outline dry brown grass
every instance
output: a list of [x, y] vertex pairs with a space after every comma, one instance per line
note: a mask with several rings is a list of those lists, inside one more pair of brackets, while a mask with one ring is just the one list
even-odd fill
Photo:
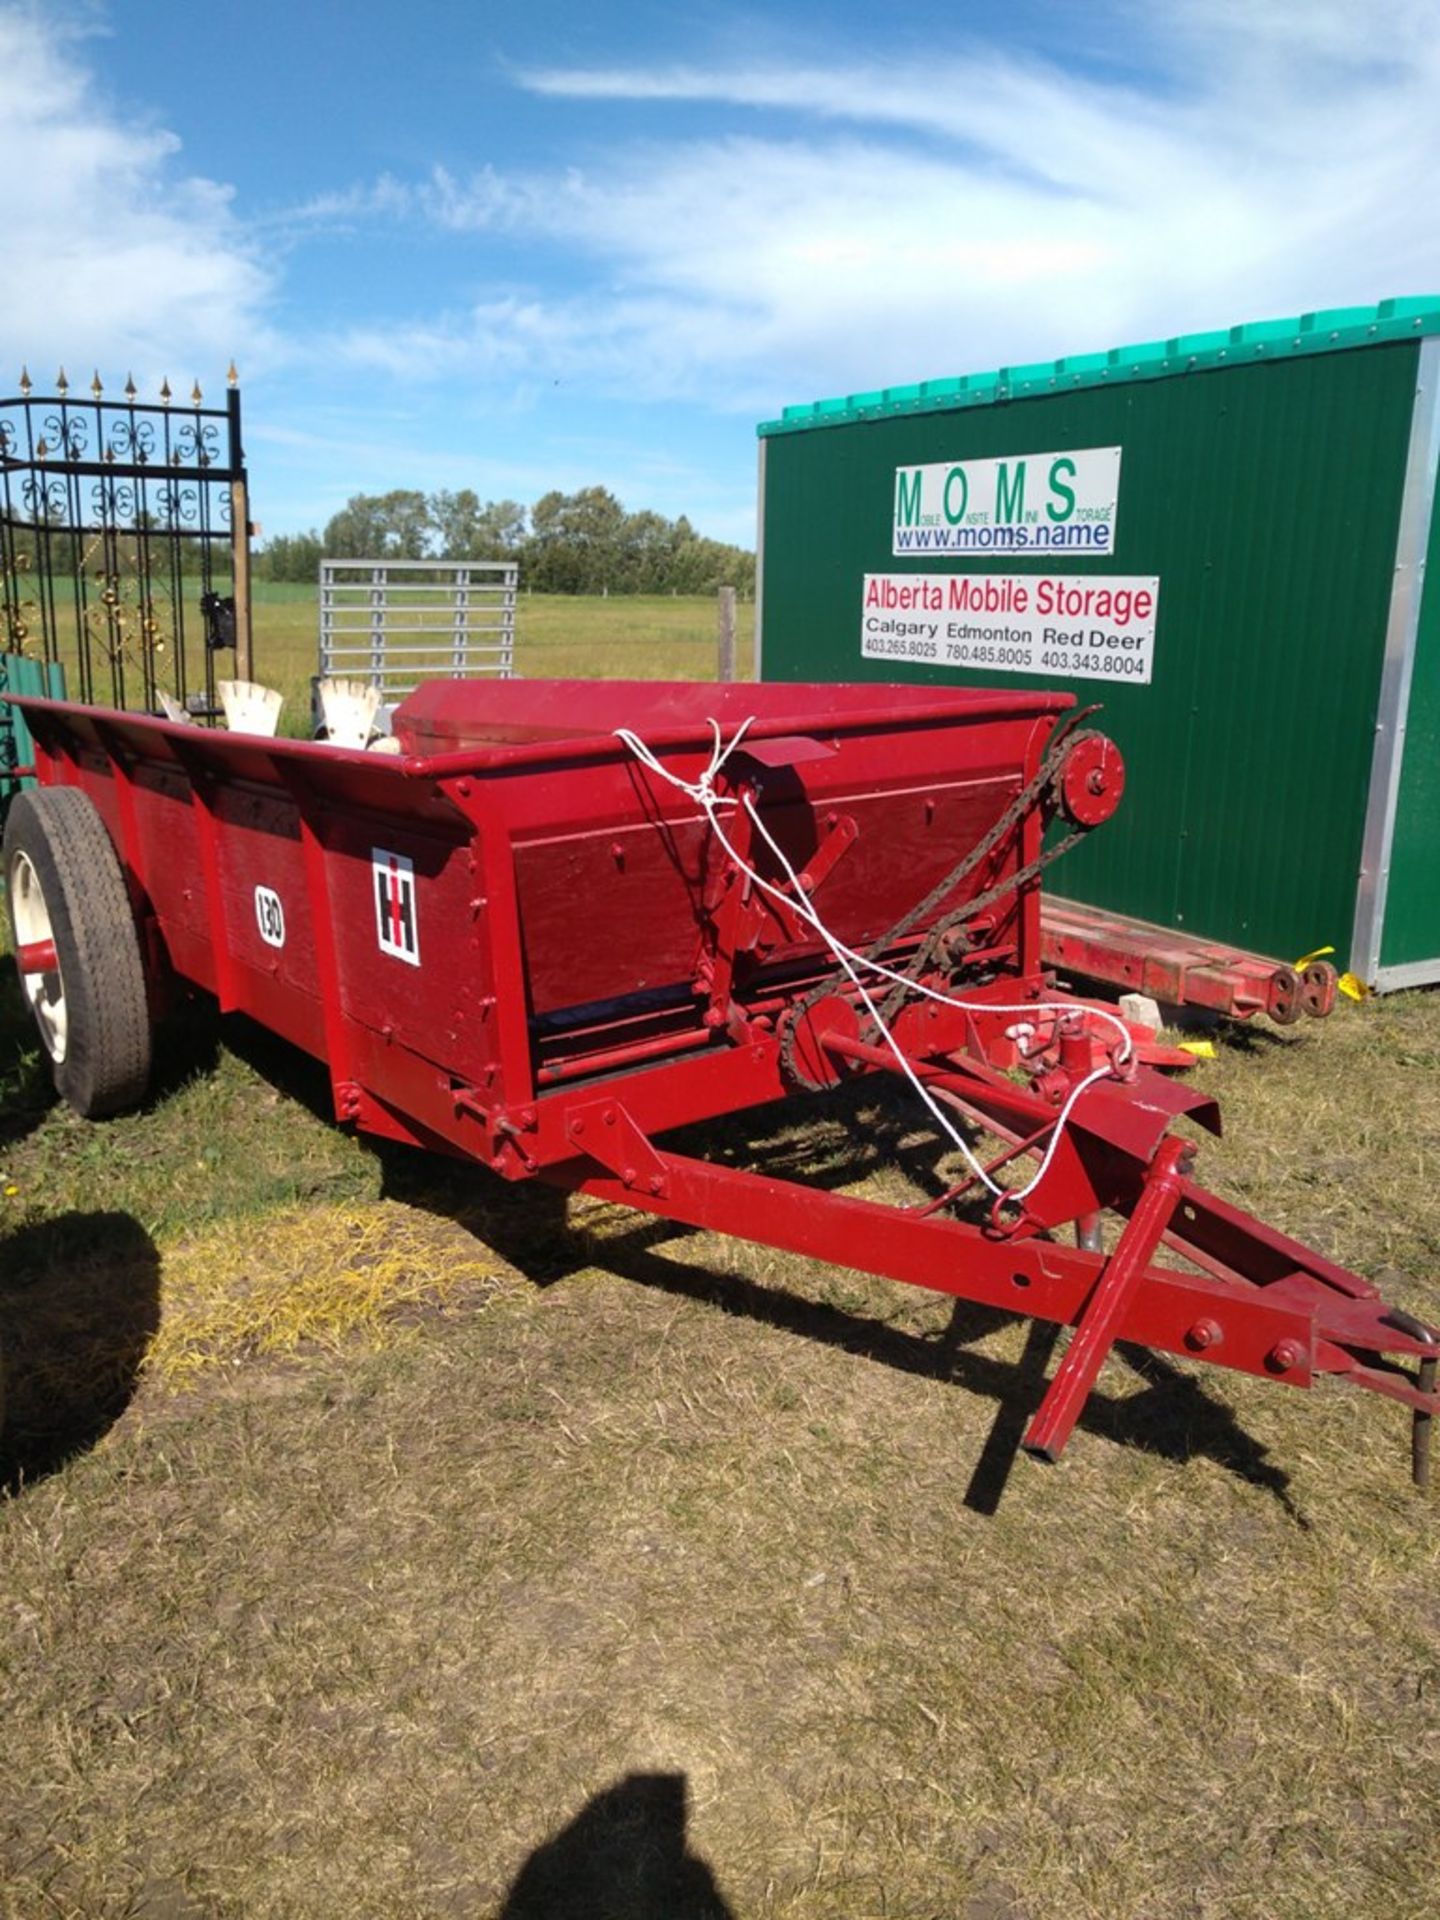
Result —
[[[439, 1914], [632, 1920], [858, 1920], [874, 1915], [976, 1920], [1290, 1920], [1428, 1912], [1439, 1799], [1432, 1709], [1440, 1677], [1434, 1509], [1407, 1488], [1399, 1412], [1337, 1388], [1303, 1395], [1232, 1375], [1117, 1354], [1061, 1468], [1006, 1461], [1036, 1379], [1027, 1327], [729, 1240], [495, 1184], [411, 1154], [374, 1153], [330, 1128], [309, 1071], [250, 1041], [211, 1072], [182, 1074], [153, 1111], [94, 1133], [49, 1112], [6, 1160], [26, 1222], [11, 1236], [0, 1302], [13, 1329], [73, 1280], [61, 1344], [86, 1352], [82, 1246], [131, 1300], [129, 1407], [104, 1437], [0, 1506], [0, 1686], [9, 1738], [0, 1841], [5, 1916]], [[1226, 1100], [1227, 1139], [1204, 1150], [1210, 1181], [1366, 1272], [1388, 1265], [1397, 1299], [1437, 1314], [1440, 997], [1415, 995], [1338, 1014], [1328, 1027], [1233, 1037], [1198, 1071]], [[923, 1137], [904, 1104], [865, 1094], [824, 1119], [803, 1105], [701, 1131], [701, 1149], [895, 1197]], [[164, 1164], [201, 1124], [224, 1126], [207, 1225], [161, 1204]], [[108, 1147], [75, 1176], [92, 1223], [78, 1242], [58, 1222], [69, 1158], [98, 1136]], [[300, 1197], [277, 1186], [278, 1164], [305, 1169]]]

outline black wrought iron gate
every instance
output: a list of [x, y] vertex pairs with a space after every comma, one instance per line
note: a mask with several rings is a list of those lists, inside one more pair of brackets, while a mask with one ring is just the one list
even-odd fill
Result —
[[41, 397], [23, 371], [16, 397], [0, 400], [0, 650], [64, 667], [71, 698], [158, 712], [166, 695], [201, 718], [216, 713], [216, 656], [234, 652], [220, 667], [245, 680], [253, 677], [250, 612], [248, 493], [241, 436], [240, 392], [232, 366], [223, 407], [207, 406], [197, 381], [187, 403], [176, 403], [166, 380], [155, 403], [142, 401], [131, 378], [119, 399], [106, 399], [98, 373], [85, 396], [73, 394], [62, 369], [53, 394]]

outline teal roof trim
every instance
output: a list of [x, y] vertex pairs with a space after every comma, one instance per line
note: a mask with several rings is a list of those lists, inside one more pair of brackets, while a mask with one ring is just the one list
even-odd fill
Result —
[[1252, 323], [1087, 354], [859, 393], [785, 408], [780, 419], [763, 423], [756, 430], [761, 437], [870, 419], [977, 406], [1101, 385], [1110, 385], [1418, 338], [1440, 334], [1440, 296], [1411, 296], [1385, 300], [1375, 306], [1320, 310], [1294, 318]]

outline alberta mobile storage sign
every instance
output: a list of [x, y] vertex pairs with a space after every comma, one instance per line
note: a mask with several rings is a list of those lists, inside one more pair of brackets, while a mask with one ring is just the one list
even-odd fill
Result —
[[1159, 585], [1158, 577], [969, 574], [868, 574], [864, 575], [861, 650], [865, 658], [1147, 685], [1151, 679]]

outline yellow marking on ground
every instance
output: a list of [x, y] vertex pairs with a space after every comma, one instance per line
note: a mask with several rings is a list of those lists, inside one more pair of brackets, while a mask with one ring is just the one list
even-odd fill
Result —
[[491, 1291], [504, 1264], [460, 1225], [391, 1201], [341, 1206], [296, 1208], [256, 1219], [230, 1221], [164, 1252], [160, 1325], [146, 1355], [145, 1371], [172, 1384], [185, 1384], [199, 1374], [256, 1353], [289, 1353], [309, 1344], [331, 1347], [359, 1338], [375, 1346], [399, 1337], [407, 1310], [443, 1307], [482, 1288]]

